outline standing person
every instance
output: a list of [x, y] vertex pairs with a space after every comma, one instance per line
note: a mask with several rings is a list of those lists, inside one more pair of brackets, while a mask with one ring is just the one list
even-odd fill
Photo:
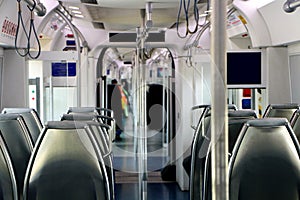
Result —
[[126, 96], [123, 91], [122, 87], [119, 85], [117, 80], [115, 79], [114, 78], [111, 82], [111, 85], [108, 85], [108, 109], [112, 109], [114, 112], [114, 116], [116, 124], [116, 140], [121, 140], [121, 135], [124, 129], [123, 119], [123, 115], [127, 116], [126, 115], [126, 113], [129, 114], [126, 111], [127, 107], [127, 100]]

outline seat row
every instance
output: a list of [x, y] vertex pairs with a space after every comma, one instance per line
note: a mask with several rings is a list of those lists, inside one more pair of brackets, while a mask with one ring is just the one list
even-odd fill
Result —
[[[288, 113], [292, 112], [290, 119], [294, 118], [300, 114], [298, 107], [291, 111], [287, 112], [287, 105], [281, 106], [277, 105], [270, 108], [271, 104], [266, 111], [264, 118], [258, 119], [255, 112], [251, 110], [244, 110], [228, 109], [228, 135], [229, 147], [228, 151], [229, 159], [229, 192], [230, 200], [256, 199], [260, 200], [286, 199], [295, 200], [299, 198], [300, 168], [299, 156], [300, 154], [299, 143], [289, 120], [285, 117]], [[184, 163], [187, 172], [190, 176], [190, 199], [196, 199], [207, 200], [212, 198], [211, 181], [210, 153], [212, 149], [210, 128], [211, 124], [210, 117], [211, 107], [208, 105], [200, 106], [203, 111], [200, 116], [198, 125], [195, 127], [195, 131], [191, 154], [190, 171], [187, 165], [188, 162]], [[293, 124], [298, 124], [299, 119]]]
[[[43, 126], [37, 113], [32, 109], [17, 109], [5, 108], [0, 115], [0, 195], [1, 199], [44, 199], [114, 199], [114, 179], [112, 163], [111, 145], [114, 121], [112, 111], [104, 109], [92, 108], [70, 108], [66, 114], [62, 116], [61, 121], [49, 121]], [[93, 112], [79, 113], [84, 112], [88, 110]]]

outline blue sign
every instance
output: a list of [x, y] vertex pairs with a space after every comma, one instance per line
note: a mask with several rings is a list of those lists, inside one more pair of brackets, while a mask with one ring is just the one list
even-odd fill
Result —
[[251, 109], [251, 99], [242, 99], [242, 109]]
[[52, 76], [55, 77], [61, 77], [72, 76], [76, 76], [76, 63], [52, 63]]

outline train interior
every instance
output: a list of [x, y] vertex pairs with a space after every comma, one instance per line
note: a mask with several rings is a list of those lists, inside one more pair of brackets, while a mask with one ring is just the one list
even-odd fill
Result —
[[[299, 0], [228, 0], [221, 3], [216, 0], [53, 0], [0, 0], [0, 111], [0, 184], [2, 199], [75, 199], [136, 199], [213, 200], [258, 199], [271, 200], [284, 199], [295, 200], [300, 198], [300, 156], [298, 121], [300, 106], [299, 74], [300, 52]], [[114, 97], [119, 97], [117, 107]], [[216, 180], [219, 175], [221, 183]]]

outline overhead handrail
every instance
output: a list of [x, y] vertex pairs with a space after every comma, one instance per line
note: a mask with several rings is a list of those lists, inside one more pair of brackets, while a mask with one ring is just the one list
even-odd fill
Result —
[[45, 15], [47, 11], [45, 6], [41, 3], [38, 0], [37, 4], [35, 0], [23, 0], [29, 5], [27, 6], [34, 7], [34, 10], [38, 16], [43, 16]]
[[288, 0], [284, 3], [283, 8], [283, 10], [288, 13], [294, 12], [296, 9], [296, 8], [300, 6], [300, 1], [298, 0], [296, 1]]
[[[177, 30], [177, 34], [179, 38], [186, 38], [188, 34], [193, 34], [197, 32], [198, 31], [199, 15], [199, 10], [197, 6], [197, 0], [194, 0], [193, 14], [194, 16], [195, 22], [195, 26], [194, 30], [190, 30], [189, 25], [190, 25], [189, 20], [189, 16], [188, 11], [189, 13], [190, 0], [186, 3], [186, 1], [184, 0], [180, 0], [179, 10], [178, 12], [176, 26]], [[179, 30], [179, 21], [182, 8], [183, 5], [185, 17], [185, 21], [186, 29], [184, 35], [180, 35]]]
[[[28, 53], [29, 57], [33, 59], [37, 59], [39, 56], [41, 52], [41, 46], [38, 35], [37, 34], [34, 23], [34, 11], [37, 5], [35, 1], [35, 0], [34, 1], [34, 3], [32, 7], [31, 8], [28, 4], [27, 6], [31, 13], [30, 23], [30, 27], [28, 35], [28, 47], [27, 45]], [[30, 40], [32, 32], [32, 31], [34, 32], [34, 36], [37, 42], [38, 46], [38, 52], [36, 56], [32, 56], [30, 52]]]
[[[30, 20], [30, 25], [28, 33], [26, 30], [24, 21], [22, 16], [21, 1], [22, 0], [17, 0], [18, 6], [18, 19], [16, 32], [15, 43], [15, 49], [18, 54], [22, 57], [28, 56], [33, 59], [37, 59], [39, 56], [41, 52], [41, 46], [38, 35], [35, 28], [34, 21], [34, 11], [38, 8], [39, 11], [36, 11], [38, 16], [42, 16], [46, 13], [42, 14], [42, 9], [44, 13], [47, 10], [45, 9], [40, 8], [43, 7], [41, 3], [39, 1], [38, 3], [34, 0], [30, 0], [25, 1], [29, 4], [27, 6], [29, 10], [31, 15]], [[27, 40], [27, 44], [25, 49], [25, 53], [21, 53], [20, 50], [17, 45], [19, 32], [20, 26], [23, 30]], [[32, 56], [30, 52], [31, 45], [30, 42], [32, 31], [34, 34], [34, 38], [37, 42], [38, 46], [38, 52], [36, 56]]]

